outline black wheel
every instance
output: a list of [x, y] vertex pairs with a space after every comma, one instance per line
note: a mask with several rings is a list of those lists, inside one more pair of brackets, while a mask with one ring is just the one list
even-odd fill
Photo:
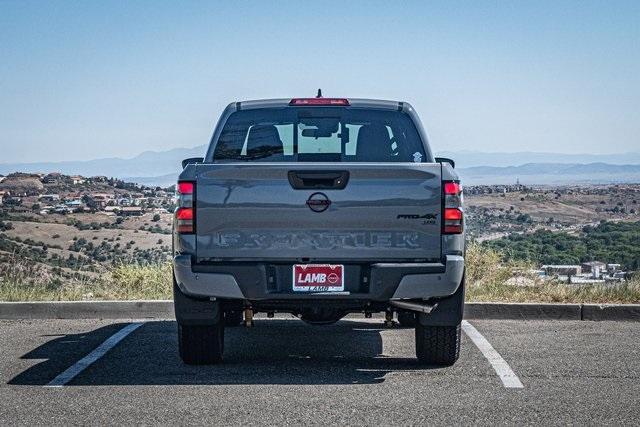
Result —
[[397, 318], [400, 325], [404, 327], [415, 327], [416, 325], [416, 315], [414, 312], [408, 311], [401, 311], [397, 312]]
[[228, 311], [224, 313], [224, 321], [225, 327], [235, 327], [240, 325], [243, 321], [243, 312], [241, 311]]
[[186, 325], [178, 323], [179, 354], [184, 363], [191, 365], [199, 365], [214, 364], [222, 362], [223, 358], [224, 342], [224, 323], [221, 321], [213, 325]]
[[441, 366], [451, 366], [456, 362], [459, 356], [461, 333], [461, 328], [460, 324], [453, 326], [425, 326], [417, 322], [415, 331], [416, 353], [419, 362], [423, 364]]

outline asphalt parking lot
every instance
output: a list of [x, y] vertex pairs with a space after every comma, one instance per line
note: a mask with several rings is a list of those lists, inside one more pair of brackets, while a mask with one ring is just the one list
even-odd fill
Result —
[[255, 328], [228, 328], [224, 366], [193, 367], [182, 365], [177, 353], [176, 324], [172, 321], [146, 321], [61, 387], [46, 386], [133, 321], [109, 320], [0, 320], [0, 424], [179, 424], [388, 424], [463, 423], [504, 424], [542, 423], [549, 424], [636, 424], [640, 418], [640, 322], [536, 321], [478, 320], [470, 322], [503, 359], [522, 384], [522, 388], [507, 388], [485, 354], [464, 333], [460, 361], [452, 368], [422, 368], [415, 363], [413, 329], [385, 329], [380, 319], [349, 319], [332, 326], [310, 326], [293, 319], [257, 319]]

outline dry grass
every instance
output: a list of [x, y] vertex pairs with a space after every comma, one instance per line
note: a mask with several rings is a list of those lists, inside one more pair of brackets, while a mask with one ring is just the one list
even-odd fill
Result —
[[636, 278], [621, 284], [613, 285], [594, 284], [590, 285], [571, 285], [550, 281], [544, 281], [535, 274], [530, 271], [534, 265], [513, 262], [507, 263], [502, 262], [499, 253], [491, 249], [485, 248], [478, 244], [470, 244], [466, 256], [466, 300], [472, 302], [545, 302], [568, 303], [640, 303], [640, 279]]
[[115, 268], [109, 272], [106, 278], [107, 283], [119, 284], [122, 286], [110, 286], [111, 293], [110, 294], [112, 299], [172, 299], [172, 270], [170, 262], [159, 264], [142, 266], [136, 265], [122, 265]]
[[0, 260], [0, 301], [67, 301], [90, 300], [126, 300], [149, 299], [172, 299], [171, 265], [168, 263], [144, 266], [138, 265], [123, 265], [114, 267], [102, 274], [71, 273], [53, 269], [45, 265], [13, 256]]

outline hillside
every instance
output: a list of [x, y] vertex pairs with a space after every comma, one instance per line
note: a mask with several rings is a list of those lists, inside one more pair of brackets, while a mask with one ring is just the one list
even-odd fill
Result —
[[45, 175], [17, 173], [6, 176], [0, 183], [0, 263], [26, 259], [45, 267], [88, 273], [103, 271], [106, 266], [123, 263], [153, 263], [166, 260], [170, 250], [172, 214], [174, 207], [173, 192], [159, 187], [149, 187], [111, 178], [70, 176], [54, 173]]
[[618, 185], [591, 185], [552, 187], [547, 186], [531, 187], [521, 185], [465, 186], [465, 210], [467, 217], [467, 237], [482, 240], [492, 239], [515, 233], [531, 233], [539, 229], [545, 229], [553, 231], [575, 231], [586, 225], [596, 224], [602, 221], [640, 221], [640, 185], [634, 184]]
[[640, 270], [640, 222], [603, 222], [595, 226], [585, 226], [578, 233], [554, 232], [547, 230], [539, 230], [531, 234], [512, 234], [501, 239], [484, 242], [487, 246], [499, 250], [508, 259], [530, 261], [538, 264], [578, 264], [582, 262], [601, 260], [621, 264], [624, 269]]

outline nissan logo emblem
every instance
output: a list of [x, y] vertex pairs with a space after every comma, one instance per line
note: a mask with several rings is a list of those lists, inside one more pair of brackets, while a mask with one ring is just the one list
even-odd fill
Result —
[[331, 202], [325, 194], [321, 192], [317, 192], [310, 195], [306, 202], [307, 206], [314, 212], [322, 212], [328, 209], [331, 204]]

